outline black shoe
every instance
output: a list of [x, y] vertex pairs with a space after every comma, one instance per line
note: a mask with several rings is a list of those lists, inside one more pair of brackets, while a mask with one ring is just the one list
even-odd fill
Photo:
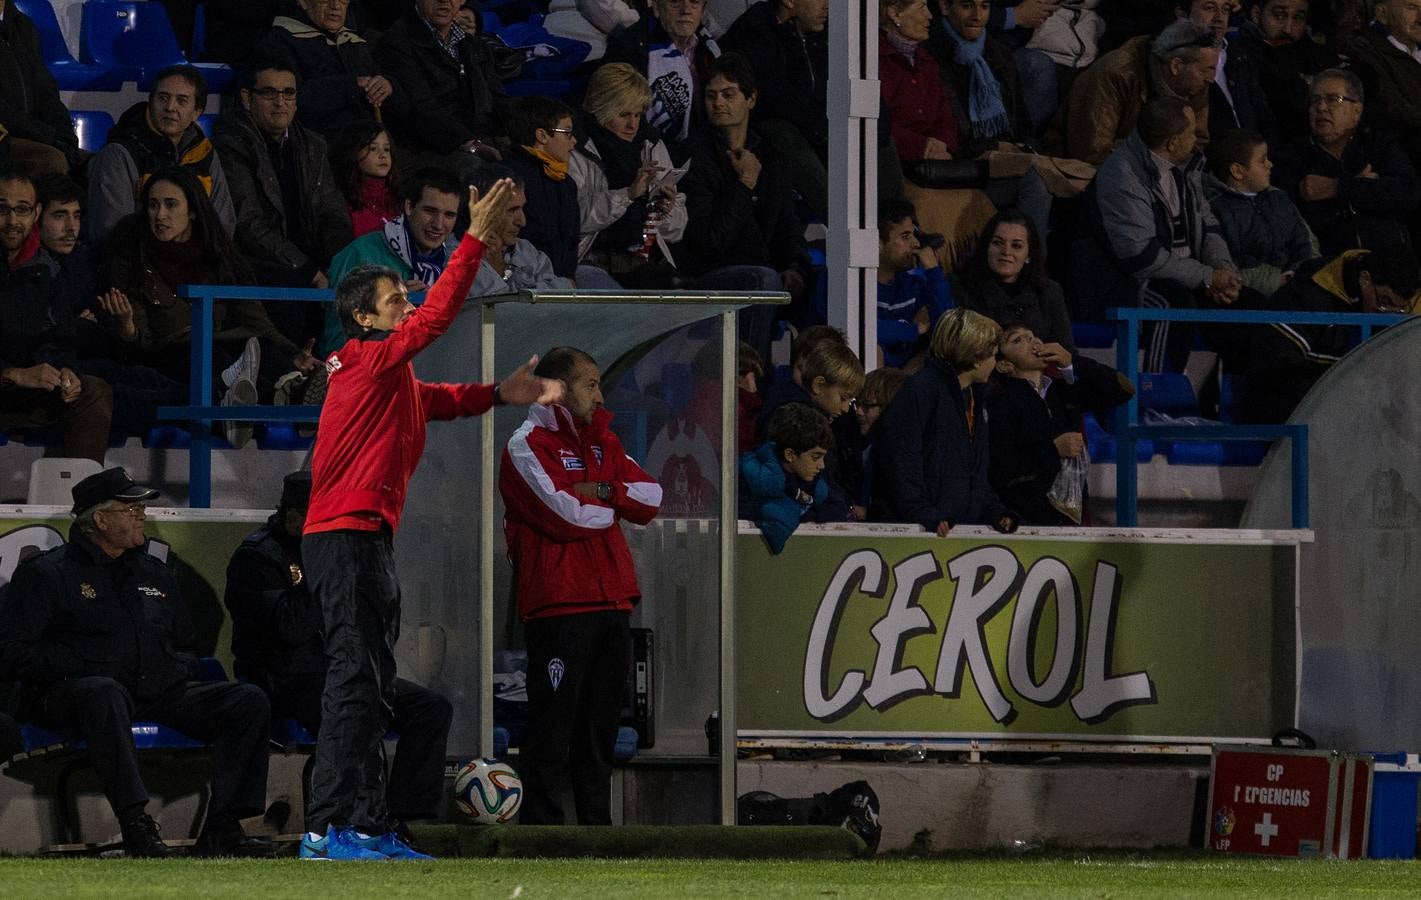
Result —
[[224, 817], [217, 820], [209, 820], [190, 851], [192, 856], [209, 857], [272, 858], [276, 853], [270, 839], [246, 836], [235, 819]]
[[123, 848], [126, 856], [130, 858], [166, 858], [172, 854], [172, 850], [161, 841], [158, 823], [143, 811], [120, 820]]

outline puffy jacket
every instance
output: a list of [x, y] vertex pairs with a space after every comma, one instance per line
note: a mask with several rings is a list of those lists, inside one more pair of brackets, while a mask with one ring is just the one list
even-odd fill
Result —
[[1205, 192], [1234, 261], [1245, 278], [1245, 283], [1269, 295], [1281, 284], [1281, 275], [1316, 255], [1314, 239], [1300, 212], [1286, 193], [1276, 188], [1270, 188], [1258, 194], [1250, 195], [1236, 191], [1211, 176], [1204, 178]]
[[324, 676], [327, 667], [324, 651], [322, 608], [310, 594], [302, 565], [300, 535], [290, 535], [285, 531], [279, 511], [241, 543], [227, 566], [224, 603], [232, 618], [232, 653], [247, 680], [270, 691], [270, 677]]
[[74, 525], [68, 543], [32, 558], [18, 567], [8, 588], [3, 606], [4, 629], [0, 629], [0, 658], [26, 685], [40, 688], [63, 680], [88, 676], [111, 677], [127, 688], [136, 700], [152, 700], [197, 675], [197, 659], [183, 649], [191, 644], [191, 621], [168, 559], [167, 545], [151, 541], [111, 559]]
[[[824, 503], [830, 491], [823, 477], [818, 477], [811, 483], [800, 482], [786, 471], [778, 457], [773, 443], [768, 441], [752, 451], [743, 454], [739, 460], [740, 488], [739, 516], [752, 521], [759, 527], [773, 554], [780, 553], [788, 539], [803, 519], [809, 518], [814, 504]], [[805, 505], [795, 499], [796, 488], [811, 497], [811, 504]]]
[[[297, 117], [306, 127], [328, 136], [355, 122], [375, 119], [375, 113], [357, 82], [357, 78], [382, 74], [375, 60], [371, 44], [351, 29], [345, 27], [333, 36], [318, 29], [294, 2], [290, 14], [276, 17], [263, 43], [288, 56], [300, 75]], [[409, 95], [397, 79], [389, 77], [393, 91], [380, 107], [384, 117], [408, 115]]]
[[54, 147], [63, 152], [72, 165], [83, 158], [69, 113], [60, 97], [58, 87], [43, 61], [38, 35], [32, 20], [18, 10], [12, 0], [0, 0], [3, 19], [0, 23], [0, 123], [12, 138], [28, 140]]
[[[506, 508], [504, 525], [509, 557], [515, 568], [519, 614], [522, 621], [608, 610], [630, 611], [641, 598], [631, 555], [619, 523], [622, 519], [644, 525], [657, 515], [663, 489], [626, 454], [618, 437], [608, 428], [612, 414], [600, 407], [594, 412], [591, 423], [577, 423], [565, 407], [535, 404], [504, 450], [499, 476], [499, 489]], [[579, 482], [610, 482], [613, 496], [609, 502], [579, 496], [572, 487]]]
[[955, 524], [994, 525], [1011, 512], [998, 498], [989, 481], [989, 423], [980, 388], [969, 389], [975, 411], [975, 427], [969, 432], [967, 425], [967, 398], [949, 364], [930, 356], [922, 370], [910, 377], [879, 419], [881, 432], [874, 444], [873, 485], [870, 518], [876, 521], [914, 523], [932, 531], [942, 520]]
[[349, 340], [327, 359], [328, 386], [313, 452], [313, 485], [304, 534], [350, 529], [359, 530], [397, 529], [407, 494], [408, 485], [426, 444], [426, 422], [480, 414], [493, 406], [493, 385], [418, 382], [410, 360], [449, 328], [467, 296], [482, 259], [484, 245], [475, 237], [465, 236], [423, 304], [392, 331], [370, 331]]
[[351, 216], [330, 170], [325, 139], [296, 122], [289, 127], [286, 138], [295, 164], [296, 186], [302, 200], [300, 209], [286, 210], [282, 187], [268, 147], [268, 141], [241, 107], [233, 105], [216, 121], [213, 140], [225, 162], [224, 168], [236, 202], [237, 220], [234, 238], [238, 249], [252, 257], [294, 270], [306, 284], [352, 239]]

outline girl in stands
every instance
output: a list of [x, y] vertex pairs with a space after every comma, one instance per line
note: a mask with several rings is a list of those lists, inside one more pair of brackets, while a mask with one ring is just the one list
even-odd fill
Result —
[[384, 222], [398, 217], [402, 212], [398, 189], [394, 150], [388, 131], [375, 122], [359, 122], [343, 130], [331, 146], [331, 169], [349, 208], [355, 238], [381, 228]]

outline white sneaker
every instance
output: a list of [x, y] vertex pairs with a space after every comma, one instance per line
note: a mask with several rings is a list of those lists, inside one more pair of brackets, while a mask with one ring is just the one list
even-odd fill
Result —
[[[260, 367], [260, 345], [257, 338], [253, 337], [248, 339], [241, 357], [228, 371], [232, 374], [233, 380], [221, 400], [220, 405], [224, 407], [237, 406], [254, 406], [259, 402], [256, 380]], [[233, 447], [239, 449], [251, 440], [254, 428], [252, 423], [227, 420], [221, 423], [222, 434]]]
[[306, 381], [306, 376], [299, 371], [293, 370], [277, 380], [274, 386], [273, 405], [279, 406], [291, 405], [293, 396], [300, 396], [301, 390]]

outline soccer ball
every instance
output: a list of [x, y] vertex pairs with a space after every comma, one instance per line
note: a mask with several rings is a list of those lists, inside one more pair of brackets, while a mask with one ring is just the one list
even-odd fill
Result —
[[477, 759], [469, 762], [462, 768], [455, 779], [453, 791], [456, 805], [462, 813], [479, 824], [504, 824], [513, 819], [521, 805], [523, 787], [519, 775], [507, 764], [490, 759]]

